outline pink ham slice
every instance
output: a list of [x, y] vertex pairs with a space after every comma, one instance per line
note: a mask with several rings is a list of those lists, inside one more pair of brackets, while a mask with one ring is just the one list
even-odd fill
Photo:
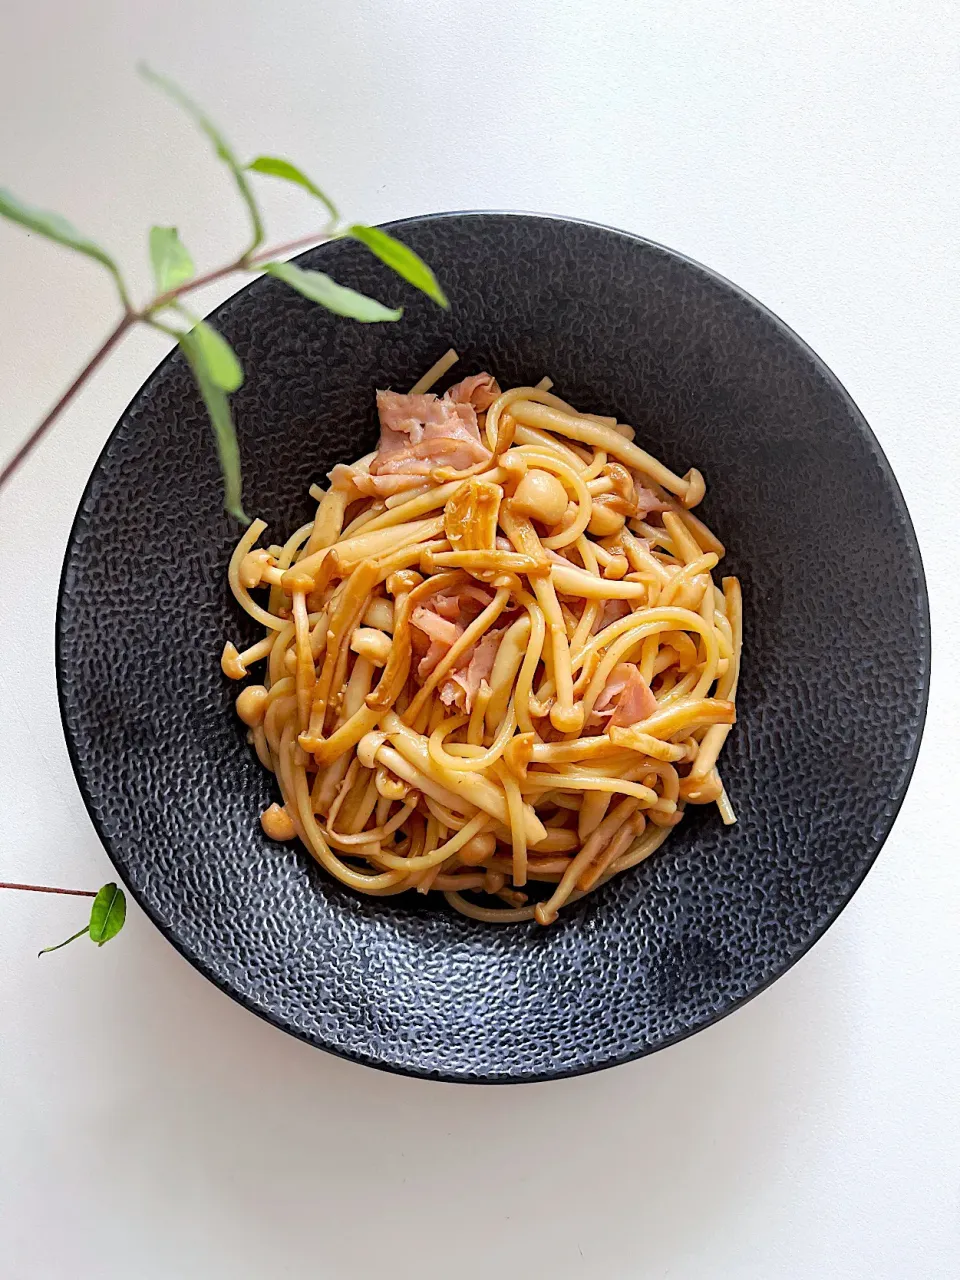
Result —
[[455, 423], [449, 422], [415, 443], [398, 448], [391, 446], [389, 453], [379, 453], [371, 465], [373, 475], [392, 475], [400, 473], [423, 476], [428, 475], [435, 467], [443, 465], [463, 469], [478, 462], [485, 462], [491, 457], [490, 452]]
[[359, 497], [385, 498], [404, 491], [416, 488], [422, 481], [423, 477], [409, 474], [383, 475], [371, 475], [365, 470], [339, 463], [327, 476], [333, 488], [346, 488]]
[[[413, 610], [410, 621], [412, 625], [428, 643], [415, 639], [414, 648], [421, 655], [417, 670], [417, 677], [421, 682], [425, 680], [460, 637], [467, 626], [490, 602], [492, 595], [478, 586], [464, 584], [451, 590], [439, 592]], [[474, 650], [470, 649], [463, 657], [461, 665], [468, 665]]]
[[430, 599], [429, 604], [441, 617], [449, 619], [465, 618], [470, 621], [487, 607], [492, 598], [491, 593], [478, 586], [463, 584], [453, 590], [441, 591]]
[[460, 471], [487, 461], [492, 456], [481, 440], [477, 418], [500, 394], [500, 389], [492, 375], [480, 373], [462, 380], [441, 397], [432, 393], [406, 394], [389, 391], [377, 391], [377, 403], [381, 432], [378, 448], [367, 469], [339, 466], [330, 474], [331, 483], [350, 484], [358, 496], [385, 498], [414, 488], [437, 466], [448, 466]]
[[604, 718], [609, 717], [608, 726], [629, 726], [645, 719], [652, 715], [658, 708], [657, 701], [636, 665], [632, 663], [621, 663], [614, 667], [594, 707], [593, 714]]
[[422, 631], [430, 638], [436, 640], [450, 648], [456, 641], [462, 633], [463, 628], [459, 626], [454, 622], [434, 611], [423, 606], [419, 606], [412, 612], [411, 623]]
[[468, 652], [468, 661], [450, 674], [440, 687], [440, 697], [444, 704], [456, 706], [461, 712], [470, 713], [483, 682], [488, 682], [505, 629], [499, 629], [485, 634], [477, 645]]
[[449, 389], [445, 394], [444, 399], [471, 405], [478, 412], [483, 412], [501, 395], [501, 389], [493, 376], [487, 373], [480, 373], [466, 378]]
[[636, 517], [644, 521], [649, 514], [665, 512], [671, 509], [668, 503], [662, 501], [653, 491], [641, 485], [635, 480], [634, 490], [637, 507]]
[[[493, 593], [477, 585], [467, 583], [436, 593], [413, 611], [410, 622], [414, 628], [414, 647], [420, 658], [417, 668], [417, 679], [422, 682], [428, 677], [469, 625], [491, 601]], [[505, 627], [487, 633], [461, 657], [455, 670], [449, 673], [440, 686], [440, 698], [445, 703], [469, 714], [483, 682], [489, 679]]]
[[424, 476], [439, 464], [463, 469], [490, 458], [490, 453], [481, 442], [475, 409], [472, 404], [439, 397], [431, 393], [415, 395], [386, 391], [377, 391], [377, 404], [381, 427], [381, 437], [376, 455], [370, 465], [371, 476], [404, 474]]
[[631, 608], [627, 601], [620, 599], [605, 599], [591, 633], [596, 633], [631, 613]]
[[429, 642], [429, 646], [421, 658], [417, 670], [417, 676], [422, 681], [426, 679], [461, 635], [463, 628], [429, 608], [419, 605], [411, 616], [411, 624], [426, 636]]

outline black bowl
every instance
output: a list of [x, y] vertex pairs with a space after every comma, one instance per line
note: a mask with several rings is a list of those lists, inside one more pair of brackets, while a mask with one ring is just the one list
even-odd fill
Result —
[[298, 260], [407, 310], [400, 324], [364, 326], [336, 319], [267, 277], [252, 284], [214, 313], [249, 374], [235, 401], [244, 464], [246, 505], [280, 538], [309, 518], [308, 484], [372, 447], [376, 434], [373, 388], [408, 386], [451, 344], [463, 354], [458, 373], [489, 369], [507, 386], [549, 376], [577, 406], [633, 423], [642, 443], [680, 473], [695, 464], [708, 479], [704, 516], [725, 541], [744, 590], [745, 652], [737, 723], [721, 762], [739, 824], [725, 829], [713, 808], [693, 812], [656, 856], [563, 913], [554, 927], [480, 925], [418, 897], [363, 899], [326, 877], [301, 848], [267, 842], [257, 820], [275, 788], [246, 745], [218, 659], [225, 637], [250, 643], [255, 633], [229, 596], [224, 572], [239, 529], [222, 511], [219, 471], [204, 413], [182, 358], [171, 355], [140, 390], [107, 443], [84, 494], [68, 547], [61, 586], [57, 648], [62, 714], [77, 779], [96, 827], [122, 879], [162, 931], [199, 970], [249, 1008], [310, 1043], [367, 1064], [453, 1081], [535, 1081], [598, 1069], [646, 1054], [713, 1022], [764, 988], [812, 945], [853, 895], [891, 827], [916, 760], [927, 696], [930, 636], [925, 585], [914, 531], [895, 479], [865, 420], [829, 370], [782, 322], [735, 286], [667, 249], [615, 230], [546, 217], [478, 213], [416, 218], [391, 227], [433, 265], [453, 304], [447, 313], [403, 286], [355, 243], [326, 244]]

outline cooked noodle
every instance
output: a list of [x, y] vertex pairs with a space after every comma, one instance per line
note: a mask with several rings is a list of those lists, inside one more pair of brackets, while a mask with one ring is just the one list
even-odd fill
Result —
[[502, 391], [487, 374], [465, 379], [441, 398], [429, 390], [458, 359], [451, 350], [404, 396], [378, 392], [382, 434], [378, 451], [331, 473], [329, 489], [311, 488], [317, 515], [282, 544], [256, 549], [266, 524], [251, 523], [230, 561], [228, 580], [238, 603], [266, 632], [243, 653], [227, 643], [221, 667], [234, 680], [265, 661], [264, 682], [243, 689], [236, 707], [261, 762], [275, 773], [283, 799], [261, 815], [265, 833], [280, 840], [298, 837], [330, 875], [364, 894], [441, 891], [454, 909], [479, 921], [552, 923], [561, 909], [654, 853], [691, 804], [715, 803], [725, 824], [736, 820], [718, 769], [719, 754], [734, 721], [742, 635], [741, 591], [737, 578], [712, 579], [725, 547], [691, 510], [704, 497], [704, 479], [696, 469], [679, 476], [634, 443], [634, 431], [612, 418], [578, 412], [550, 391], [551, 381]]

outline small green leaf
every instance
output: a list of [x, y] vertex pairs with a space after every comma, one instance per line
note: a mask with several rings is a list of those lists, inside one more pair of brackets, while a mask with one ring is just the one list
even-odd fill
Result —
[[38, 956], [58, 950], [87, 933], [90, 928], [89, 923], [76, 933], [59, 944], [43, 948], [38, 952]]
[[224, 482], [224, 504], [227, 511], [246, 525], [251, 522], [242, 507], [242, 478], [238, 443], [229, 403], [224, 389], [213, 380], [209, 371], [202, 339], [198, 339], [198, 327], [179, 336], [178, 341], [190, 366], [211, 420]]
[[223, 391], [232, 392], [238, 389], [244, 381], [243, 369], [232, 348], [222, 335], [206, 322], [201, 320], [196, 322], [192, 331], [208, 376], [213, 383]]
[[0, 188], [0, 215], [57, 243], [81, 253], [99, 262], [110, 271], [116, 282], [125, 306], [129, 304], [127, 294], [118, 265], [106, 250], [80, 232], [68, 221], [58, 214], [27, 205], [7, 189]]
[[253, 253], [263, 241], [264, 233], [262, 217], [251, 187], [244, 172], [244, 168], [224, 136], [203, 109], [190, 98], [171, 80], [155, 72], [146, 63], [141, 63], [139, 69], [142, 76], [159, 88], [189, 114], [196, 124], [212, 143], [216, 154], [230, 169], [241, 197], [247, 208], [253, 233], [253, 241], [247, 253]]
[[246, 166], [248, 170], [269, 176], [273, 176], [298, 185], [320, 200], [325, 206], [334, 220], [338, 219], [338, 213], [333, 203], [325, 194], [305, 173], [291, 162], [281, 157], [259, 156]]
[[59, 214], [42, 210], [26, 204], [8, 190], [0, 188], [0, 214], [17, 223], [67, 247], [72, 248], [100, 262], [111, 270], [116, 270], [116, 264], [106, 250], [82, 234]]
[[323, 273], [300, 268], [291, 263], [273, 262], [265, 265], [262, 270], [287, 284], [307, 298], [336, 314], [365, 323], [399, 320], [403, 309], [392, 309], [351, 289], [339, 285]]
[[448, 307], [449, 303], [433, 272], [413, 250], [381, 229], [360, 224], [354, 224], [348, 228], [346, 234], [362, 243], [377, 257], [405, 280], [423, 292], [442, 307]]
[[189, 253], [181, 241], [176, 228], [155, 226], [150, 229], [149, 238], [150, 256], [158, 291], [162, 294], [174, 289], [190, 280], [195, 273], [194, 264]]
[[88, 929], [91, 940], [100, 947], [119, 933], [124, 924], [126, 912], [126, 902], [124, 893], [116, 884], [111, 882], [101, 887], [92, 905]]

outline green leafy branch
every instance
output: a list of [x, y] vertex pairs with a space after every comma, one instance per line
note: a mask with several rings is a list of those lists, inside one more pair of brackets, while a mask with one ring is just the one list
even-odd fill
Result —
[[103, 885], [98, 892], [67, 889], [19, 883], [0, 883], [0, 889], [78, 896], [93, 898], [89, 920], [84, 927], [60, 943], [41, 949], [39, 955], [58, 950], [86, 934], [97, 946], [102, 946], [118, 934], [124, 925], [126, 914], [126, 901], [124, 892], [113, 882]]
[[[333, 281], [328, 275], [281, 260], [291, 253], [332, 238], [350, 237], [362, 244], [395, 273], [445, 308], [447, 300], [431, 269], [411, 249], [381, 229], [360, 224], [342, 225], [335, 205], [303, 171], [287, 159], [264, 155], [244, 164], [208, 115], [173, 82], [143, 65], [140, 73], [182, 107], [213, 145], [215, 154], [228, 167], [250, 220], [250, 239], [242, 252], [226, 264], [198, 275], [190, 254], [174, 227], [152, 227], [149, 234], [149, 251], [157, 292], [144, 306], [136, 307], [116, 261], [104, 248], [81, 233], [61, 216], [29, 206], [9, 191], [0, 187], [0, 216], [101, 264], [114, 279], [122, 308], [120, 320], [69, 387], [0, 472], [0, 488], [9, 479], [103, 361], [135, 325], [144, 324], [176, 340], [195, 379], [212, 424], [223, 476], [225, 508], [247, 524], [243, 508], [240, 456], [229, 398], [244, 382], [244, 370], [227, 340], [208, 323], [193, 316], [182, 301], [189, 293], [236, 273], [267, 273], [332, 313], [364, 323], [396, 321], [402, 312]], [[322, 231], [264, 250], [264, 222], [249, 175], [269, 176], [299, 186], [324, 206], [329, 219]]]
[[[321, 272], [304, 269], [283, 260], [289, 254], [338, 236], [356, 239], [399, 276], [445, 308], [448, 302], [431, 269], [408, 247], [379, 228], [358, 224], [342, 225], [336, 206], [302, 170], [284, 158], [263, 155], [243, 164], [216, 125], [177, 85], [144, 66], [140, 72], [182, 107], [211, 142], [217, 156], [230, 171], [250, 221], [250, 239], [243, 251], [224, 265], [198, 275], [192, 257], [174, 227], [151, 227], [147, 243], [157, 292], [146, 304], [136, 307], [117, 261], [104, 248], [84, 235], [61, 215], [32, 207], [7, 190], [0, 187], [0, 216], [97, 262], [111, 274], [123, 309], [119, 321], [61, 397], [0, 472], [0, 488], [6, 483], [100, 365], [134, 326], [142, 323], [176, 340], [191, 370], [211, 420], [223, 474], [225, 507], [239, 519], [249, 521], [243, 510], [240, 459], [229, 396], [243, 384], [244, 370], [227, 340], [207, 322], [192, 315], [182, 300], [192, 292], [238, 272], [269, 274], [332, 313], [364, 323], [397, 321], [403, 312], [339, 284]], [[250, 173], [272, 177], [297, 185], [324, 205], [329, 220], [322, 231], [264, 250], [264, 221], [249, 177]], [[88, 924], [64, 941], [39, 952], [55, 951], [85, 935], [100, 947], [118, 934], [126, 918], [126, 901], [122, 890], [113, 882], [95, 892], [19, 883], [0, 883], [0, 889], [88, 897], [93, 899]]]

